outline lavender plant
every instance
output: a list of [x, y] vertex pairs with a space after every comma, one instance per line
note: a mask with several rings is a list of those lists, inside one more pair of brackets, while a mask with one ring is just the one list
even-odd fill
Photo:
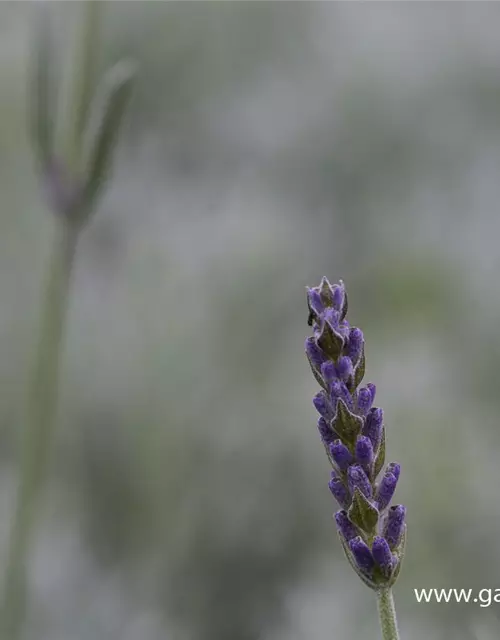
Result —
[[45, 201], [54, 214], [54, 240], [44, 293], [38, 342], [28, 393], [21, 456], [21, 467], [14, 515], [10, 537], [2, 607], [1, 627], [5, 640], [17, 640], [20, 635], [26, 604], [26, 576], [29, 551], [54, 434], [58, 397], [60, 360], [75, 252], [80, 233], [94, 211], [107, 176], [112, 154], [131, 91], [134, 71], [132, 63], [122, 61], [106, 73], [96, 90], [95, 83], [95, 55], [100, 3], [88, 0], [79, 6], [78, 32], [75, 42], [75, 61], [68, 79], [68, 108], [63, 114], [58, 111], [60, 90], [55, 78], [56, 59], [52, 50], [53, 38], [46, 6], [38, 7], [33, 57], [35, 61], [30, 90], [31, 129]]
[[392, 461], [384, 469], [386, 448], [383, 409], [374, 406], [376, 387], [371, 382], [360, 388], [365, 372], [364, 335], [359, 328], [350, 326], [346, 318], [348, 308], [347, 295], [342, 281], [332, 286], [324, 277], [319, 286], [307, 290], [309, 314], [308, 324], [313, 328], [314, 336], [306, 338], [305, 349], [313, 374], [322, 389], [314, 396], [313, 403], [320, 416], [318, 420], [318, 430], [332, 468], [329, 489], [341, 508], [335, 514], [336, 525], [344, 552], [353, 569], [363, 582], [377, 593], [380, 622], [383, 640], [399, 640], [392, 590], [400, 571], [405, 549], [406, 531], [405, 516], [407, 511], [403, 505], [390, 505], [400, 474], [400, 465]]

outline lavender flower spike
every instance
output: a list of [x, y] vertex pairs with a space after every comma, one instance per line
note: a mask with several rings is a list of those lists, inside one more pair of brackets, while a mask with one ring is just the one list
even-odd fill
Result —
[[319, 286], [307, 289], [309, 317], [308, 322], [314, 334], [306, 340], [306, 352], [314, 375], [321, 388], [312, 401], [320, 416], [318, 427], [333, 470], [329, 485], [330, 491], [342, 509], [335, 514], [336, 524], [344, 550], [353, 568], [362, 581], [379, 594], [381, 621], [393, 617], [389, 622], [395, 633], [384, 638], [397, 639], [397, 634], [393, 610], [390, 605], [390, 589], [398, 577], [404, 553], [406, 527], [405, 522], [406, 509], [403, 505], [390, 506], [400, 474], [400, 464], [390, 463], [384, 469], [386, 444], [383, 409], [374, 406], [376, 387], [371, 382], [362, 386], [365, 369], [365, 340], [361, 330], [347, 322], [347, 295], [343, 283], [331, 285], [324, 277]]

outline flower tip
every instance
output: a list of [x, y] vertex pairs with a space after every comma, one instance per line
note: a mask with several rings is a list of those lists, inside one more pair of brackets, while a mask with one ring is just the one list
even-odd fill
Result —
[[368, 412], [363, 429], [363, 434], [371, 439], [374, 449], [377, 449], [381, 439], [383, 422], [384, 417], [382, 408], [374, 407]]
[[396, 477], [396, 480], [399, 480], [401, 467], [399, 463], [395, 462], [392, 462], [387, 465], [386, 469], [386, 473], [390, 473]]
[[383, 536], [387, 541], [391, 549], [394, 549], [400, 542], [405, 527], [406, 507], [403, 505], [395, 505], [389, 508], [384, 525], [383, 532]]
[[371, 398], [372, 405], [375, 399], [376, 393], [376, 388], [375, 384], [371, 383], [367, 383], [366, 388], [370, 391], [371, 397]]
[[365, 470], [369, 468], [373, 461], [374, 455], [374, 451], [372, 443], [370, 439], [366, 436], [359, 435], [357, 441], [356, 440], [355, 453], [357, 462], [363, 466]]
[[362, 331], [356, 327], [351, 327], [348, 338], [347, 353], [354, 365], [358, 362], [363, 348], [364, 338]]
[[390, 471], [386, 471], [380, 483], [377, 493], [377, 497], [378, 507], [380, 511], [384, 510], [390, 502], [395, 492], [398, 480], [396, 476], [392, 473]]
[[360, 570], [364, 573], [370, 573], [374, 566], [375, 562], [371, 551], [367, 545], [359, 535], [349, 541], [349, 547], [356, 562]]
[[394, 558], [388, 543], [382, 536], [375, 536], [372, 546], [372, 554], [376, 563], [382, 570], [386, 576], [390, 573], [394, 565]]
[[341, 507], [346, 509], [349, 507], [351, 500], [349, 493], [341, 479], [332, 470], [331, 478], [328, 485], [331, 492], [334, 497], [337, 501]]
[[348, 484], [351, 492], [353, 495], [356, 488], [369, 500], [372, 496], [372, 486], [364, 470], [359, 464], [354, 464], [349, 467], [347, 471]]
[[363, 387], [358, 391], [357, 398], [357, 408], [359, 415], [366, 416], [371, 408], [374, 396], [371, 391], [368, 387]]
[[340, 471], [346, 471], [348, 467], [351, 463], [353, 459], [352, 455], [349, 450], [342, 442], [339, 438], [330, 444], [330, 453], [333, 460], [336, 464]]
[[353, 373], [353, 367], [352, 360], [347, 356], [341, 356], [338, 361], [336, 367], [336, 371], [338, 376], [342, 381], [347, 382], [352, 377]]
[[334, 516], [339, 533], [342, 535], [347, 542], [359, 536], [359, 533], [356, 527], [349, 519], [346, 510], [342, 509], [334, 514]]

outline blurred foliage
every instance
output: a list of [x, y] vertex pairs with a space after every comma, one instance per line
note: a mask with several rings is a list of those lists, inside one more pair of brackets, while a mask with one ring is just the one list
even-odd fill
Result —
[[[373, 638], [375, 606], [345, 565], [330, 518], [334, 508], [327, 489], [328, 465], [317, 438], [310, 400], [316, 389], [301, 349], [307, 332], [304, 287], [322, 277], [345, 278], [350, 296], [350, 320], [363, 328], [367, 338], [367, 377], [377, 383], [378, 400], [387, 415], [389, 458], [402, 462], [403, 472], [397, 498], [409, 508], [408, 554], [395, 597], [405, 638], [489, 640], [499, 634], [497, 606], [417, 604], [413, 587], [494, 588], [500, 557], [496, 544], [500, 523], [495, 490], [499, 482], [497, 404], [498, 338], [497, 240], [500, 160], [498, 130], [499, 63], [498, 6], [493, 3], [422, 4], [340, 3], [182, 3], [108, 2], [97, 53], [104, 68], [125, 54], [139, 58], [141, 78], [112, 186], [80, 246], [67, 344], [60, 432], [37, 557], [32, 568], [33, 607], [28, 638], [260, 639]], [[0, 7], [0, 169], [0, 279], [4, 302], [0, 311], [0, 430], [4, 491], [0, 493], [3, 521], [8, 522], [10, 491], [17, 461], [16, 436], [51, 227], [40, 197], [25, 128], [31, 3], [3, 2]], [[66, 63], [73, 3], [53, 3], [61, 65]]]

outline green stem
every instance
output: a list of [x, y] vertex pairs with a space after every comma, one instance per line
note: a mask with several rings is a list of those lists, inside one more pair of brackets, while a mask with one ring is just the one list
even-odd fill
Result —
[[10, 534], [9, 549], [5, 579], [2, 618], [2, 640], [17, 640], [20, 636], [26, 603], [27, 566], [31, 539], [55, 430], [59, 380], [59, 366], [68, 301], [69, 286], [78, 232], [75, 226], [61, 220], [55, 224], [55, 238], [44, 296], [39, 337], [27, 402], [27, 411], [21, 454], [21, 467], [15, 513]]
[[399, 635], [397, 625], [396, 614], [393, 597], [391, 589], [383, 589], [377, 592], [378, 602], [378, 608], [381, 631], [383, 640], [399, 640]]

